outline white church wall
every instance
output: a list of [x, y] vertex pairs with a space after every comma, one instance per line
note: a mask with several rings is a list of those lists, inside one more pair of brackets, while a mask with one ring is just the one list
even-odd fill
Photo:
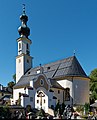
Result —
[[35, 91], [31, 89], [26, 88], [24, 93], [25, 93], [29, 96], [25, 97], [21, 96], [21, 105], [24, 107], [28, 106], [26, 105], [31, 105], [32, 108], [35, 108], [35, 98], [34, 100], [35, 95]]
[[[70, 88], [70, 101], [65, 101], [65, 104], [72, 104], [72, 98], [73, 98], [73, 87], [72, 88], [73, 84], [72, 84], [72, 80], [67, 80], [66, 78], [65, 80], [59, 80], [59, 81], [57, 81], [63, 88]], [[64, 97], [66, 97], [64, 96]], [[64, 99], [65, 99], [65, 98]]]
[[29, 103], [33, 109], [34, 107], [35, 109], [35, 91], [33, 90], [28, 90], [29, 100], [30, 103]]
[[51, 107], [52, 104], [55, 108], [56, 104], [56, 99], [53, 99], [53, 97], [54, 95], [55, 97], [54, 92], [49, 92], [48, 97], [49, 95], [48, 100], [48, 107], [52, 108]]
[[14, 89], [13, 91], [13, 95], [14, 105], [16, 101], [17, 100], [19, 99], [19, 93], [25, 93], [24, 88], [17, 88], [19, 89]]
[[40, 105], [41, 98], [36, 96], [38, 95], [37, 92], [39, 90], [41, 90], [44, 94], [46, 96], [42, 97], [42, 109], [44, 109], [46, 113], [47, 111], [48, 113], [48, 92], [43, 88], [38, 88], [35, 93], [35, 108], [40, 109], [41, 107], [41, 103]]
[[47, 114], [48, 110], [48, 96], [46, 94], [44, 98], [43, 96], [42, 103], [42, 107], [45, 111]]
[[28, 42], [28, 47], [30, 52], [30, 44], [29, 46], [30, 43], [24, 39], [22, 43], [22, 47], [23, 47], [22, 49], [23, 53], [27, 54], [26, 53], [27, 47], [26, 46]]
[[33, 80], [30, 80], [30, 87], [34, 88], [33, 87]]
[[20, 79], [23, 74], [24, 76], [24, 63], [23, 65], [24, 61], [23, 63], [24, 60], [24, 56], [20, 56], [22, 57], [17, 57], [16, 60], [16, 74], [17, 72], [16, 77], [16, 83], [17, 83], [19, 79]]
[[53, 92], [54, 90], [54, 95], [57, 99], [56, 100], [56, 105], [58, 102], [59, 101], [61, 105], [63, 102], [63, 90], [56, 88], [52, 88]]
[[80, 80], [75, 79], [74, 81], [73, 79], [73, 84], [74, 94], [74, 98], [73, 103], [76, 104], [80, 104], [84, 105], [85, 103], [89, 103], [89, 80], [85, 80], [79, 79]]
[[27, 105], [30, 105], [29, 98], [30, 97], [25, 97], [21, 96], [21, 106], [26, 108]]
[[29, 97], [25, 97], [21, 96], [21, 106], [26, 108], [27, 105], [29, 105], [33, 108], [34, 108], [34, 104], [33, 103], [34, 99], [32, 99], [32, 98], [28, 96]]
[[22, 41], [19, 41], [18, 44], [18, 54], [19, 56], [22, 52]]
[[25, 72], [30, 68], [32, 67], [32, 57], [26, 55], [24, 58], [26, 60], [24, 60]]

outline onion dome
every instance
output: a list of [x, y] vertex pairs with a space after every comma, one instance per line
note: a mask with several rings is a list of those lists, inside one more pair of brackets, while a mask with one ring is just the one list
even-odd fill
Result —
[[20, 36], [24, 36], [28, 38], [29, 34], [30, 36], [30, 31], [29, 27], [27, 27], [28, 16], [25, 14], [25, 5], [23, 4], [24, 5], [23, 9], [23, 13], [20, 17], [21, 23], [21, 25], [18, 29], [19, 34]]

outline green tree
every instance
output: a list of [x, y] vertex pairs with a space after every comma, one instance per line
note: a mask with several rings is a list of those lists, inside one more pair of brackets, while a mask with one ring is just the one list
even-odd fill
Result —
[[9, 81], [11, 82], [7, 83], [7, 86], [12, 89], [13, 89], [13, 87], [16, 83], [16, 74], [13, 75], [13, 80], [15, 81]]
[[0, 107], [0, 118], [3, 119], [10, 119], [11, 117], [11, 113], [9, 107], [5, 106], [4, 107]]
[[93, 69], [95, 70], [92, 70], [89, 76], [90, 78], [90, 94], [91, 92], [90, 97], [90, 104], [91, 104], [96, 101], [94, 100], [97, 100], [97, 68]]
[[26, 113], [28, 113], [32, 111], [31, 105], [27, 105], [26, 108]]
[[85, 103], [84, 107], [85, 109], [86, 114], [88, 114], [88, 113], [90, 109], [90, 104], [89, 103]]
[[65, 104], [64, 103], [60, 104], [59, 100], [55, 107], [55, 113], [56, 115], [59, 111], [60, 116], [62, 114], [65, 108]]
[[14, 88], [12, 87], [16, 84], [12, 81], [8, 83], [7, 86], [12, 89]]
[[39, 115], [41, 120], [41, 117], [45, 117], [46, 115], [45, 116], [45, 111], [41, 108], [37, 113], [36, 116], [38, 117]]
[[60, 109], [60, 105], [59, 100], [55, 107], [55, 111], [59, 111], [57, 110]]

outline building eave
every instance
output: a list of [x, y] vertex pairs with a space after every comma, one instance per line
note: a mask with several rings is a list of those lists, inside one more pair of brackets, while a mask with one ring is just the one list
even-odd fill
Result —
[[90, 80], [90, 78], [88, 77], [78, 76], [74, 75], [76, 76], [72, 75], [69, 75], [71, 76], [68, 75], [64, 76], [57, 76], [52, 79], [59, 80], [70, 79], [77, 80], [75, 79], [79, 79], [82, 80], [80, 79], [85, 80]]
[[31, 45], [32, 41], [31, 40], [25, 37], [26, 38], [22, 37], [19, 37], [17, 40], [18, 43], [19, 41], [23, 40], [21, 41], [25, 40], [29, 42]]

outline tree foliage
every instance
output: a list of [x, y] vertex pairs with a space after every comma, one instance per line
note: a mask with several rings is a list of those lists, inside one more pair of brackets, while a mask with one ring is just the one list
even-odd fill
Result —
[[85, 109], [86, 114], [88, 114], [88, 113], [90, 109], [90, 104], [89, 103], [85, 103], [84, 107]]
[[61, 107], [59, 102], [58, 102], [55, 107], [55, 111], [59, 111], [57, 110], [61, 108]]
[[90, 98], [90, 104], [96, 101], [94, 100], [97, 100], [97, 68], [93, 69], [95, 70], [92, 70], [89, 76], [90, 78], [90, 93], [91, 91]]
[[26, 113], [28, 113], [32, 111], [31, 105], [27, 105], [26, 108]]
[[59, 114], [63, 114], [65, 108], [65, 104], [64, 103], [60, 104], [59, 101], [58, 102], [55, 107], [55, 112], [59, 112]]
[[37, 116], [43, 117], [47, 116], [45, 114], [45, 112], [42, 108], [37, 112]]
[[11, 82], [7, 83], [7, 86], [12, 89], [13, 89], [13, 87], [16, 83], [16, 74], [15, 74], [12, 76], [14, 81], [9, 81]]
[[11, 82], [8, 83], [7, 86], [12, 89], [15, 84], [12, 80]]
[[5, 107], [0, 107], [0, 119], [10, 119], [11, 117], [11, 113], [8, 107], [4, 106]]

